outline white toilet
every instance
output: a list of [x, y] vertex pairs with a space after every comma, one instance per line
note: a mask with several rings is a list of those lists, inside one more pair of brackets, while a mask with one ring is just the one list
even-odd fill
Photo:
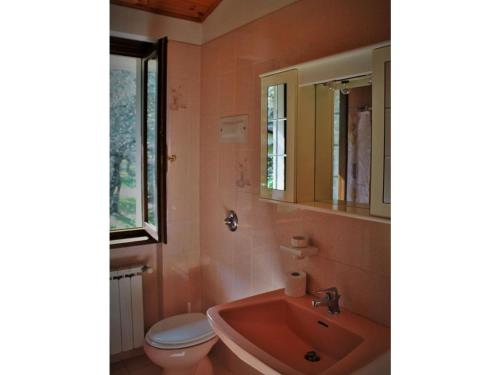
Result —
[[144, 351], [151, 361], [163, 369], [162, 375], [213, 375], [213, 370], [210, 360], [207, 356], [209, 352], [218, 339], [215, 333], [210, 326], [206, 316], [201, 313], [188, 313], [174, 316], [161, 320], [152, 326], [146, 335], [144, 346]]

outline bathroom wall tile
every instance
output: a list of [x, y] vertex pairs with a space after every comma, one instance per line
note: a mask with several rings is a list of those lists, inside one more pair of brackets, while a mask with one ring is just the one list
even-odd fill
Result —
[[[219, 76], [215, 74], [209, 75], [208, 76], [204, 74], [201, 80], [201, 96], [207, 100], [203, 99], [203, 104], [200, 111], [201, 116], [206, 116], [204, 115], [213, 116], [219, 114], [219, 99], [218, 92]], [[201, 72], [205, 72], [204, 68]]]
[[363, 257], [369, 245], [368, 239], [369, 235], [368, 231], [370, 224], [359, 220], [348, 219], [341, 221], [337, 220], [338, 228], [337, 230], [332, 231], [331, 240], [331, 246], [327, 248], [329, 258], [330, 258], [343, 263], [361, 267], [365, 264]]
[[219, 51], [215, 48], [201, 48], [201, 59], [203, 63], [201, 64], [202, 80], [213, 76], [218, 73], [218, 61]]
[[177, 161], [168, 164], [167, 191], [167, 219], [168, 223], [167, 244], [160, 245], [162, 261], [161, 312], [162, 317], [186, 312], [190, 301], [192, 311], [201, 311], [200, 244], [200, 162], [200, 127], [201, 47], [183, 43], [171, 41], [168, 47], [168, 104], [167, 111], [168, 153], [177, 155]]
[[[244, 149], [251, 154], [252, 157], [250, 161], [251, 166], [259, 165], [260, 157], [260, 112], [258, 112], [253, 109], [245, 111], [238, 110], [238, 112], [249, 115], [248, 116], [247, 143], [240, 145], [239, 149]], [[260, 174], [255, 174], [254, 178], [255, 176], [259, 182]], [[250, 103], [249, 106], [254, 104]]]
[[230, 144], [223, 144], [219, 152], [219, 189], [235, 191], [237, 186], [239, 175], [238, 177], [237, 166], [236, 149], [234, 145]]
[[240, 191], [236, 191], [236, 208], [238, 211], [238, 217], [245, 225], [249, 226], [253, 226], [254, 212], [254, 195], [250, 192]]
[[177, 75], [184, 75], [188, 73], [186, 72], [195, 73], [200, 72], [200, 61], [202, 49], [191, 44], [174, 41], [170, 40], [169, 43], [169, 48], [172, 48], [172, 53], [169, 53], [168, 55], [170, 66], [167, 68]]
[[273, 259], [272, 253], [262, 251], [252, 254], [251, 263], [252, 267], [251, 272], [251, 281], [252, 293], [255, 294], [263, 293], [274, 289], [273, 278], [273, 272], [275, 272], [273, 265]]
[[200, 285], [201, 281], [200, 274], [200, 254], [199, 250], [192, 251], [186, 250], [174, 253], [169, 252], [169, 245], [164, 252], [163, 261], [164, 265], [163, 280], [164, 285], [162, 302], [163, 302], [164, 317], [187, 312], [189, 309], [188, 302], [192, 311], [201, 308], [201, 294]]
[[[279, 63], [275, 57], [268, 58], [268, 55], [264, 55], [259, 61], [255, 62], [252, 66], [252, 76], [254, 77], [254, 81], [257, 86], [255, 87], [260, 87], [260, 80], [259, 75], [267, 72], [279, 69], [280, 67]], [[260, 108], [258, 102], [260, 102], [260, 95], [254, 98], [256, 105], [254, 109]]]
[[236, 45], [237, 41], [233, 33], [229, 33], [223, 36], [225, 37], [218, 38], [210, 42], [211, 48], [214, 48], [217, 52], [217, 73], [225, 73], [234, 70], [236, 66], [235, 43]]
[[234, 183], [236, 190], [246, 192], [253, 192], [256, 183], [254, 179], [254, 171], [252, 162], [257, 155], [255, 155], [254, 151], [246, 147], [241, 147], [236, 147], [235, 157], [236, 155], [235, 166], [235, 181]]
[[205, 153], [205, 157], [200, 162], [200, 180], [204, 182], [200, 187], [199, 191], [200, 197], [200, 205], [202, 213], [210, 208], [210, 204], [218, 194], [219, 182], [219, 153], [216, 151], [210, 151]]
[[[205, 114], [200, 117], [200, 127], [201, 125], [200, 134], [200, 150], [201, 154], [208, 152], [217, 151], [219, 144], [219, 130], [218, 126], [219, 122], [219, 117], [216, 115], [209, 115]], [[203, 158], [199, 161], [203, 162]]]
[[167, 218], [168, 222], [173, 222], [183, 220], [188, 220], [193, 217], [194, 207], [197, 202], [194, 201], [194, 190], [190, 185], [191, 181], [188, 165], [184, 159], [185, 155], [177, 155], [177, 160], [169, 165], [167, 189], [168, 193], [167, 206], [168, 213]]
[[391, 258], [391, 234], [387, 227], [381, 224], [375, 224], [370, 227], [370, 236], [368, 241], [371, 245], [369, 255], [370, 270], [381, 274], [388, 277], [390, 276]]
[[336, 273], [331, 274], [330, 285], [337, 285], [343, 296], [342, 304], [351, 310], [368, 317], [381, 324], [390, 325], [390, 278], [383, 277], [352, 267], [338, 263], [336, 263]]
[[[202, 248], [206, 250], [211, 250], [219, 247], [221, 241], [225, 239], [223, 229], [227, 230], [223, 223], [225, 211], [217, 196], [212, 196], [206, 201], [202, 199], [201, 205], [200, 241]], [[202, 198], [204, 195], [202, 192]]]
[[252, 109], [254, 97], [259, 95], [259, 88], [255, 84], [252, 74], [253, 61], [248, 59], [238, 58], [236, 65], [235, 88], [236, 92], [235, 113], [248, 113]]
[[237, 41], [235, 45], [235, 52], [236, 58], [242, 58], [257, 62], [261, 60], [265, 56], [272, 54], [272, 44], [266, 42], [266, 35], [265, 26], [259, 25], [259, 21], [254, 23], [254, 27], [243, 27], [233, 31], [235, 40]]
[[236, 111], [236, 70], [233, 70], [226, 73], [220, 74], [217, 77], [217, 85], [218, 107], [219, 113], [221, 117], [227, 116], [231, 116], [237, 114]]
[[230, 296], [232, 300], [247, 297], [252, 295], [252, 267], [251, 254], [249, 253], [243, 254], [238, 252], [234, 254], [234, 274], [233, 280], [231, 286]]
[[278, 247], [279, 245], [272, 228], [272, 223], [271, 219], [263, 217], [259, 217], [257, 220], [254, 231], [253, 230], [252, 249], [253, 251], [257, 251], [260, 249], [265, 248]]
[[[379, 322], [389, 325], [390, 277], [390, 226], [302, 210], [266, 203], [259, 200], [260, 166], [260, 87], [259, 74], [308, 60], [390, 39], [390, 1], [345, 2], [338, 0], [301, 0], [239, 28], [203, 45], [201, 49], [200, 168], [200, 252], [202, 303], [204, 309], [214, 304], [282, 287], [285, 271], [302, 269], [308, 272], [309, 290], [338, 285], [344, 306]], [[249, 114], [248, 140], [245, 145], [219, 144], [217, 125], [220, 117], [238, 114]], [[279, 251], [279, 243], [288, 243], [292, 235], [307, 235], [320, 250], [319, 256], [298, 261]], [[237, 232], [229, 232], [222, 222], [227, 209], [235, 209], [240, 219], [240, 226]], [[354, 13], [357, 22], [349, 21]]]

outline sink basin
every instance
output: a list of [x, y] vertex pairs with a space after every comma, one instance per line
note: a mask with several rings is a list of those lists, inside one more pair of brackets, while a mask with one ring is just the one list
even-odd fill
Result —
[[355, 374], [389, 374], [390, 329], [343, 309], [339, 315], [329, 315], [324, 307], [311, 307], [311, 295], [297, 298], [287, 297], [282, 290], [278, 290], [212, 307], [207, 312], [210, 324], [221, 339], [240, 359], [264, 374], [321, 374], [326, 375]]

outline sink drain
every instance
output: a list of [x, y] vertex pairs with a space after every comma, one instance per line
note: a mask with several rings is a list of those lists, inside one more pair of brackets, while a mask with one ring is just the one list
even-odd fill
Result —
[[309, 361], [314, 362], [316, 362], [320, 360], [320, 358], [316, 353], [315, 351], [309, 351], [305, 354], [304, 358]]

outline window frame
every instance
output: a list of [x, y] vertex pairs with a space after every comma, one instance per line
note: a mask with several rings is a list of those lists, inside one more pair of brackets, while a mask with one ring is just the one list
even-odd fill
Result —
[[[141, 120], [141, 165], [142, 175], [140, 179], [142, 187], [142, 202], [143, 222], [141, 228], [125, 229], [110, 231], [110, 247], [114, 248], [140, 245], [154, 243], [167, 243], [166, 212], [166, 183], [167, 165], [166, 161], [167, 151], [166, 126], [166, 92], [167, 84], [166, 67], [168, 38], [160, 38], [156, 43], [128, 39], [117, 37], [110, 37], [110, 55], [117, 55], [141, 58], [141, 111], [140, 116]], [[156, 122], [157, 126], [156, 153], [157, 209], [157, 233], [152, 234], [146, 225], [151, 226], [147, 221], [147, 195], [146, 152], [147, 133], [146, 110], [147, 102], [146, 97], [147, 93], [146, 78], [147, 72], [145, 68], [147, 60], [153, 56], [157, 58], [157, 105]], [[147, 239], [133, 240], [141, 237], [147, 237]]]

